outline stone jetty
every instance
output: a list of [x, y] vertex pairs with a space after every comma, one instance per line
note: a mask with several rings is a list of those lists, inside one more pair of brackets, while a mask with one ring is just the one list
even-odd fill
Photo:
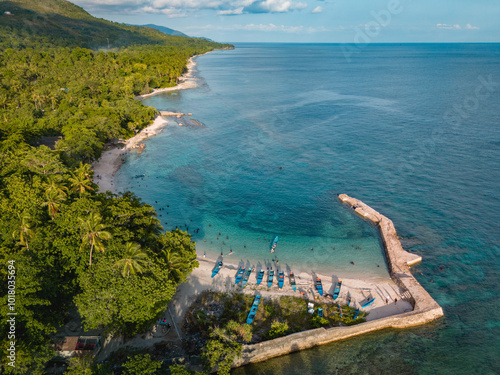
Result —
[[402, 289], [404, 298], [414, 307], [412, 311], [346, 327], [320, 328], [301, 332], [257, 344], [244, 346], [240, 357], [235, 360], [233, 366], [236, 367], [265, 360], [297, 351], [378, 330], [389, 328], [406, 328], [423, 324], [436, 320], [444, 315], [443, 310], [413, 276], [410, 271], [410, 267], [423, 259], [419, 256], [405, 251], [402, 247], [392, 221], [361, 201], [341, 193], [338, 197], [340, 201], [354, 209], [354, 212], [379, 228], [390, 273], [392, 280]]

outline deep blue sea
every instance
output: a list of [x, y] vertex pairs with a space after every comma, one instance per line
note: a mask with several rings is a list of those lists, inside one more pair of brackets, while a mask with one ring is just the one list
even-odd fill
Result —
[[[237, 44], [235, 50], [216, 51], [196, 58], [199, 88], [162, 94], [144, 100], [144, 104], [162, 109], [189, 113], [204, 126], [178, 126], [173, 119], [160, 135], [146, 141], [146, 153], [130, 153], [115, 179], [122, 190], [130, 190], [157, 209], [165, 229], [180, 228], [193, 234], [199, 252], [213, 257], [233, 251], [231, 261], [271, 265], [270, 240], [279, 235], [277, 253], [280, 262], [297, 271], [327, 272], [340, 276], [388, 277], [377, 231], [339, 203], [335, 194], [346, 193], [368, 204], [393, 220], [406, 250], [422, 255], [424, 261], [412, 270], [420, 282], [445, 310], [445, 318], [428, 325], [406, 330], [388, 330], [339, 342], [235, 370], [235, 374], [500, 374], [500, 305], [499, 300], [500, 238], [500, 44], [438, 44], [366, 45], [347, 59], [342, 46], [319, 44]], [[144, 179], [132, 178], [143, 173]]]

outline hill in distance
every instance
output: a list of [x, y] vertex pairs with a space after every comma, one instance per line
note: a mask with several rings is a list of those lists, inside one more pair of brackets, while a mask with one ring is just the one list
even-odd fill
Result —
[[158, 30], [159, 31], [167, 35], [179, 36], [184, 37], [189, 37], [189, 36], [179, 31], [166, 27], [153, 24], [148, 24], [146, 25], [138, 25], [136, 26], [143, 27], [147, 27]]
[[[166, 28], [160, 31], [155, 28], [126, 25], [94, 17], [80, 7], [66, 0], [0, 0], [0, 47], [6, 48], [13, 47], [27, 47], [35, 45], [81, 47], [93, 49], [122, 47], [131, 45], [158, 44], [174, 44], [183, 43], [185, 35], [174, 30]], [[173, 30], [168, 36], [165, 31]]]

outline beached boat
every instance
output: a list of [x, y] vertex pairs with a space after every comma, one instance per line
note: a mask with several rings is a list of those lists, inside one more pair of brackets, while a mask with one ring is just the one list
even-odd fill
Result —
[[272, 285], [273, 284], [274, 272], [275, 271], [271, 270], [269, 271], [268, 280], [268, 287], [269, 289]]
[[261, 300], [261, 296], [260, 295], [256, 295], [253, 302], [252, 306], [247, 318], [247, 324], [251, 324], [254, 320], [257, 310]]
[[349, 294], [347, 297], [347, 306], [350, 306], [351, 301], [351, 297]]
[[278, 281], [278, 285], [280, 289], [282, 289], [284, 284], [284, 273], [283, 271], [279, 271]]
[[340, 317], [342, 318], [343, 317], [342, 310], [340, 304], [337, 304], [337, 305], [339, 309]]
[[218, 273], [223, 266], [223, 262], [221, 261], [220, 260], [214, 268], [212, 272], [212, 276], [210, 277], [214, 278]]
[[243, 289], [246, 285], [249, 279], [250, 275], [252, 271], [252, 269], [250, 266], [246, 271], [243, 277], [241, 286]]
[[359, 307], [355, 312], [353, 319], [354, 320], [356, 320], [358, 316], [359, 312]]
[[293, 272], [290, 272], [289, 278], [291, 286], [292, 286], [293, 291], [296, 291], [296, 283], [295, 278]]
[[338, 280], [335, 287], [333, 297], [334, 301], [335, 300], [337, 299], [340, 293], [340, 289], [342, 284], [342, 281]]
[[323, 309], [322, 308], [318, 308], [318, 316], [323, 317]]
[[275, 250], [277, 245], [278, 240], [278, 236], [276, 236], [271, 246], [271, 252], [272, 254]]
[[242, 280], [245, 270], [245, 268], [244, 267], [240, 267], [235, 277], [235, 284], [237, 284]]
[[369, 300], [360, 307], [364, 308], [370, 305], [374, 302], [375, 298], [374, 296], [373, 298]]
[[261, 269], [258, 274], [257, 277], [257, 285], [260, 285], [261, 281], [262, 282], [265, 271]]
[[317, 277], [315, 284], [315, 286], [317, 290], [321, 297], [322, 295], [323, 297], [323, 290], [322, 283], [319, 277]]

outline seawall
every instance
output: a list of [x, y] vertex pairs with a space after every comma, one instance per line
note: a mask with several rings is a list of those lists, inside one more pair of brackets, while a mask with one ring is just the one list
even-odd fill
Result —
[[257, 344], [244, 346], [240, 357], [235, 360], [234, 367], [262, 361], [297, 351], [367, 333], [388, 328], [402, 329], [427, 323], [437, 319], [444, 315], [442, 308], [437, 303], [418, 282], [410, 272], [410, 266], [423, 260], [420, 256], [406, 252], [402, 247], [392, 221], [362, 202], [345, 194], [340, 194], [338, 198], [342, 202], [352, 207], [357, 214], [376, 225], [379, 229], [391, 277], [394, 281], [403, 291], [403, 296], [413, 305], [413, 310], [405, 313], [346, 327], [320, 328], [301, 332]]

